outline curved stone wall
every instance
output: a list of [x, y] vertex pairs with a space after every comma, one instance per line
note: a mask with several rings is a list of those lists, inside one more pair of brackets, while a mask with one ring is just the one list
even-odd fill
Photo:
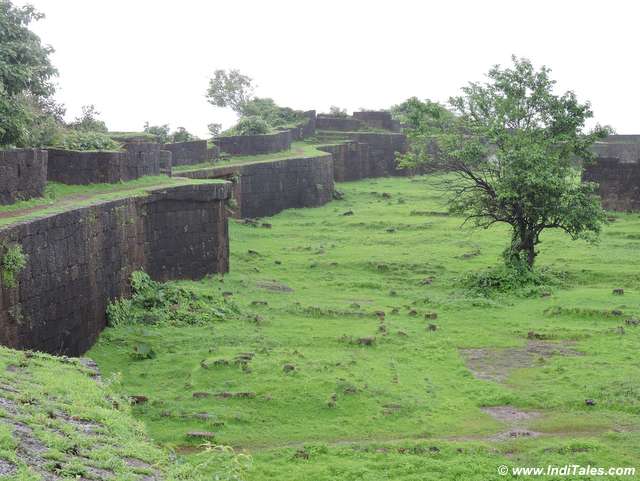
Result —
[[52, 149], [48, 149], [48, 159], [47, 176], [48, 180], [71, 184], [114, 183], [131, 180], [147, 175], [156, 175], [160, 174], [159, 144], [147, 143], [128, 144], [126, 152], [94, 151], [76, 151]]
[[315, 157], [299, 158], [234, 165], [181, 173], [187, 177], [204, 179], [209, 178], [220, 178], [235, 180], [234, 197], [238, 205], [236, 216], [246, 218], [270, 216], [289, 208], [316, 207], [329, 202], [332, 198], [334, 188], [333, 171], [333, 160], [331, 154]]
[[0, 151], [0, 204], [10, 204], [20, 200], [25, 200], [43, 195], [47, 177], [47, 152], [42, 150], [28, 149], [17, 149], [15, 150]]
[[331, 144], [317, 147], [318, 149], [332, 154], [334, 165], [334, 180], [338, 182], [359, 180], [370, 176], [369, 146], [365, 143], [360, 143], [356, 141], [347, 141], [337, 144]]
[[173, 165], [190, 165], [202, 163], [207, 161], [209, 157], [206, 140], [198, 140], [193, 141], [165, 144], [162, 149], [172, 152], [172, 161]]
[[12, 288], [0, 284], [0, 343], [9, 347], [75, 355], [81, 354], [89, 348], [105, 325], [105, 312], [108, 301], [129, 293], [129, 276], [134, 270], [143, 269], [155, 279], [162, 281], [182, 278], [197, 279], [211, 273], [228, 271], [228, 232], [225, 202], [230, 194], [230, 185], [226, 183], [181, 186], [151, 191], [149, 195], [112, 201], [60, 213], [0, 229], [0, 258], [8, 246], [19, 244], [28, 258], [27, 266], [17, 275], [17, 285]]
[[290, 149], [292, 141], [292, 136], [291, 131], [286, 130], [270, 134], [234, 136], [218, 137], [213, 141], [220, 149], [220, 151], [231, 155], [257, 155], [277, 152]]

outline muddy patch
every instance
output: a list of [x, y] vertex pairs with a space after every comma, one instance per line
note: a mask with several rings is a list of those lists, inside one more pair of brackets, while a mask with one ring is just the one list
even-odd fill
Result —
[[534, 411], [526, 411], [517, 409], [510, 406], [494, 406], [481, 408], [482, 411], [498, 421], [505, 424], [509, 429], [488, 437], [489, 441], [506, 441], [521, 438], [539, 437], [541, 433], [529, 429], [527, 425], [529, 421], [533, 420], [540, 417], [541, 413]]
[[525, 411], [516, 409], [510, 406], [494, 406], [492, 407], [487, 407], [481, 408], [482, 411], [498, 421], [513, 424], [521, 424], [526, 422], [526, 421], [540, 417], [540, 413], [535, 411]]
[[259, 281], [255, 283], [258, 288], [274, 292], [293, 292], [294, 290], [285, 284], [279, 282], [275, 280], [267, 280], [263, 281]]
[[466, 366], [477, 379], [505, 382], [514, 369], [533, 367], [538, 360], [544, 360], [554, 356], [578, 356], [583, 354], [569, 347], [568, 343], [555, 343], [543, 341], [530, 341], [522, 348], [493, 348], [461, 349], [460, 352], [465, 360]]

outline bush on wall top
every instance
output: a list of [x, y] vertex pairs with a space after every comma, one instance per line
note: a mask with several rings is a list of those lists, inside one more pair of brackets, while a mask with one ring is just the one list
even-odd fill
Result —
[[96, 132], [76, 130], [69, 130], [64, 133], [51, 147], [67, 150], [88, 151], [116, 151], [121, 150], [121, 144], [112, 139], [109, 135], [101, 132]]
[[236, 125], [223, 133], [224, 136], [249, 135], [255, 135], [266, 134], [274, 132], [270, 125], [262, 118], [255, 116], [251, 116], [247, 117], [242, 117]]

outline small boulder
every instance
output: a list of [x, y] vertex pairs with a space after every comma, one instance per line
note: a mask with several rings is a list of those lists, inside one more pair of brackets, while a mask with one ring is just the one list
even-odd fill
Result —
[[209, 397], [211, 394], [207, 392], [193, 392], [192, 395], [193, 398], [197, 399], [201, 399]]
[[143, 395], [133, 395], [129, 398], [131, 402], [131, 403], [135, 405], [143, 404], [147, 402], [148, 402], [148, 397]]

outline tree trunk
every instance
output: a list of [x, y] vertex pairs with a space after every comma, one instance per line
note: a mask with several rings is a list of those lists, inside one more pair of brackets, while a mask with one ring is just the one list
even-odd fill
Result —
[[507, 262], [514, 264], [519, 264], [524, 260], [529, 268], [532, 268], [534, 264], [536, 255], [535, 247], [538, 243], [536, 233], [531, 231], [526, 226], [523, 225], [514, 227], [512, 243], [507, 256]]

